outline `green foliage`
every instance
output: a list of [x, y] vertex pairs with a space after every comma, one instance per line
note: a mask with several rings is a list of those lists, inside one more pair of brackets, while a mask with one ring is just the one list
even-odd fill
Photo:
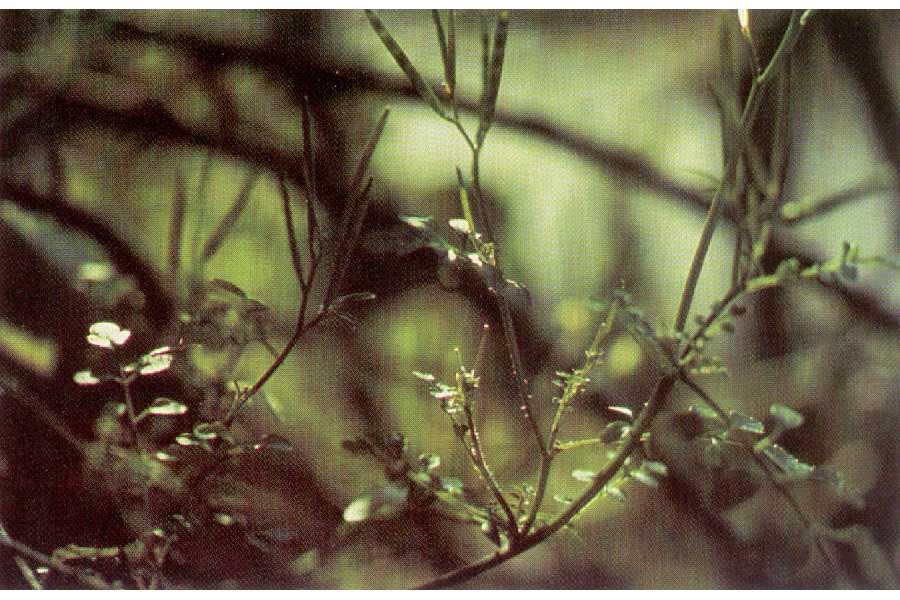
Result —
[[[394, 254], [407, 255], [421, 248], [440, 249], [439, 279], [450, 290], [475, 281], [496, 321], [511, 386], [507, 400], [527, 430], [509, 451], [521, 465], [534, 458], [539, 473], [533, 484], [519, 473], [494, 472], [492, 432], [480, 418], [493, 365], [487, 356], [494, 325], [485, 323], [477, 354], [471, 361], [456, 347], [457, 368], [412, 373], [428, 402], [439, 406], [467, 462], [465, 471], [427, 446], [413, 449], [404, 433], [344, 440], [344, 453], [379, 465], [371, 481], [344, 504], [326, 542], [283, 558], [281, 545], [306, 532], [288, 533], [256, 519], [250, 485], [238, 474], [274, 470], [296, 453], [290, 436], [263, 428], [253, 414], [259, 410], [280, 426], [281, 407], [265, 386], [312, 329], [333, 317], [355, 327], [354, 311], [377, 299], [372, 292], [345, 290], [345, 280], [360, 247], [379, 243], [366, 238], [366, 225], [384, 217], [372, 214], [374, 178], [367, 174], [391, 113], [385, 108], [366, 144], [330, 221], [316, 214], [324, 196], [340, 186], [315, 179], [331, 165], [320, 165], [308, 98], [299, 99], [300, 139], [296, 180], [276, 172], [293, 273], [299, 287], [297, 321], [288, 332], [275, 311], [234, 283], [205, 275], [209, 263], [231, 236], [264, 169], [254, 165], [226, 214], [193, 257], [186, 286], [179, 286], [181, 242], [188, 199], [180, 174], [176, 182], [169, 231], [168, 265], [172, 287], [183, 292], [177, 322], [170, 329], [149, 332], [137, 320], [130, 330], [110, 320], [92, 323], [86, 337], [90, 362], [71, 377], [78, 386], [98, 388], [111, 399], [94, 425], [95, 437], [83, 447], [86, 480], [96, 481], [120, 511], [132, 540], [119, 547], [64, 546], [45, 559], [44, 572], [18, 565], [34, 587], [46, 585], [53, 570], [104, 587], [166, 588], [182, 585], [171, 573], [191, 564], [191, 548], [216, 548], [217, 540], [230, 538], [306, 575], [366, 534], [405, 528], [419, 517], [434, 517], [471, 530], [495, 546], [488, 555], [425, 584], [439, 588], [463, 582], [530, 549], [563, 528], [574, 529], [578, 517], [600, 497], [624, 503], [635, 490], [657, 495], [684, 483], [673, 456], [659, 450], [660, 415], [670, 410], [672, 429], [699, 450], [697, 463], [713, 483], [710, 504], [718, 510], [730, 509], [770, 485], [785, 498], [818, 543], [824, 561], [834, 560], [822, 539], [841, 535], [812, 520], [790, 490], [798, 484], [823, 485], [853, 507], [862, 502], [836, 471], [806, 461], [786, 433], [808, 427], [803, 412], [773, 402], [765, 419], [722, 407], [695, 382], [695, 377], [728, 373], [722, 360], [706, 350], [719, 333], [734, 334], [754, 293], [804, 280], [853, 285], [864, 265], [898, 266], [894, 258], [860, 256], [859, 246], [845, 242], [840, 255], [818, 265], [790, 256], [768, 274], [762, 267], [775, 227], [799, 222], [843, 203], [850, 193], [805, 204], [779, 203], [787, 157], [789, 59], [811, 13], [795, 11], [768, 64], [761, 64], [749, 23], [723, 22], [721, 80], [712, 92], [719, 110], [725, 171], [715, 182], [706, 219], [671, 326], [646, 312], [622, 285], [593, 303], [602, 318], [577, 363], [554, 368], [551, 394], [529, 380], [509, 297], [529, 290], [506, 276], [481, 180], [481, 151], [496, 120], [510, 25], [509, 12], [500, 10], [492, 29], [486, 14], [481, 20], [481, 91], [472, 108], [479, 120], [474, 133], [464, 125], [458, 91], [456, 15], [431, 12], [444, 79], [440, 94], [429, 84], [374, 11], [365, 10], [369, 23], [420, 98], [461, 136], [472, 156], [467, 171], [448, 163], [447, 175], [456, 174], [459, 213], [444, 214], [452, 243], [436, 237], [433, 217], [401, 216], [400, 223], [418, 236]], [[653, 393], [639, 401], [589, 407], [606, 420], [592, 431], [569, 433], [573, 414], [598, 400], [607, 346], [618, 334], [641, 347], [641, 365], [656, 379]], [[704, 313], [688, 319], [716, 225], [727, 202], [736, 214], [737, 241], [731, 264], [731, 287]], [[238, 379], [240, 361], [256, 343], [272, 356], [254, 380]], [[757, 115], [768, 105], [775, 139], [769, 153], [754, 141]], [[556, 493], [553, 474], [563, 453], [578, 494]], [[306, 238], [294, 231], [295, 188], [301, 189], [306, 211]], [[180, 392], [141, 392], [142, 385], [168, 376], [178, 379]], [[679, 411], [670, 395], [677, 384], [703, 400]], [[752, 60], [749, 95], [741, 96], [741, 61]], [[207, 354], [225, 355], [215, 369], [199, 368]], [[197, 189], [205, 189], [210, 164], [207, 159]], [[645, 515], [637, 526], [653, 527], [654, 515]], [[0, 526], [0, 542], [17, 549]], [[468, 469], [478, 476], [477, 485], [466, 484]], [[280, 350], [272, 340], [287, 338]], [[799, 565], [809, 558], [797, 551]]]

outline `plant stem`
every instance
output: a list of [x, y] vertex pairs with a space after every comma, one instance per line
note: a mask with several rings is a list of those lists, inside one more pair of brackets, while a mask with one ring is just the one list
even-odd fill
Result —
[[57, 559], [42, 553], [18, 541], [11, 538], [0, 525], [0, 544], [4, 545], [20, 555], [51, 568], [66, 576], [72, 577], [88, 587], [94, 589], [110, 589], [109, 585], [99, 577], [88, 574], [82, 570], [73, 568]]
[[[569, 404], [577, 396], [578, 388], [574, 383], [569, 383], [558, 403], [551, 426], [546, 453], [541, 454], [540, 472], [535, 496], [525, 523], [522, 528], [522, 532], [527, 534], [533, 526], [545, 496], [553, 459], [557, 452], [556, 443], [563, 415]], [[612, 305], [605, 319], [598, 328], [593, 341], [588, 351], [588, 356], [582, 369], [582, 375], [586, 377], [593, 367], [601, 346], [612, 330], [620, 303], [618, 298]]]
[[680, 301], [675, 321], [675, 329], [677, 333], [683, 332], [702, 268], [706, 257], [724, 200], [725, 192], [734, 179], [739, 158], [745, 150], [747, 140], [761, 102], [762, 91], [775, 76], [794, 47], [801, 31], [811, 12], [808, 10], [802, 13], [794, 10], [789, 24], [775, 53], [766, 68], [753, 81], [738, 127], [737, 136], [741, 151], [735, 153], [726, 165], [725, 175], [716, 192], [710, 205], [701, 235], [691, 263], [689, 272]]
[[463, 401], [463, 407], [471, 443], [470, 457], [490, 491], [506, 515], [508, 523], [508, 530], [513, 539], [518, 534], [518, 528], [516, 516], [502, 492], [496, 479], [488, 466], [481, 446], [477, 428], [468, 399]]
[[568, 524], [601, 493], [605, 485], [615, 477], [627, 458], [640, 442], [640, 438], [652, 422], [671, 390], [677, 378], [676, 374], [669, 373], [660, 380], [653, 395], [641, 412], [624, 442], [610, 461], [596, 476], [590, 487], [559, 516], [550, 523], [518, 539], [508, 549], [498, 551], [477, 561], [434, 579], [422, 585], [419, 589], [440, 589], [463, 583], [484, 572], [515, 557], [545, 540]]

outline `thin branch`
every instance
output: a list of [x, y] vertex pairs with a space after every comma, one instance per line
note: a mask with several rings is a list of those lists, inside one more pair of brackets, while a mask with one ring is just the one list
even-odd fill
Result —
[[50, 216], [62, 225], [80, 232], [92, 239], [105, 249], [109, 260], [119, 272], [134, 277], [138, 288], [144, 295], [146, 306], [144, 313], [149, 322], [162, 330], [174, 316], [175, 301], [164, 287], [155, 269], [126, 242], [119, 234], [93, 214], [72, 204], [68, 198], [60, 194], [41, 194], [28, 185], [14, 182], [4, 177], [0, 177], [0, 198], [6, 199], [26, 210]]
[[[548, 453], [542, 454], [541, 459], [538, 482], [534, 500], [522, 529], [523, 533], [528, 533], [532, 527], [543, 502], [547, 487], [553, 459], [558, 451], [556, 445], [558, 435], [564, 414], [581, 389], [581, 383], [574, 379], [567, 382], [564, 391], [557, 404], [548, 439]], [[586, 378], [593, 368], [600, 355], [600, 349], [611, 332], [615, 323], [616, 315], [620, 306], [620, 300], [616, 299], [611, 306], [604, 320], [599, 326], [595, 334], [594, 339], [587, 352], [584, 365], [579, 371], [579, 375]]]
[[[696, 287], [712, 238], [723, 202], [726, 189], [733, 182], [739, 158], [743, 152], [737, 152], [731, 159], [726, 168], [725, 176], [720, 184], [710, 205], [700, 239], [695, 251], [679, 305], [675, 321], [675, 332], [683, 331], [690, 309]], [[778, 72], [788, 55], [793, 49], [806, 21], [811, 11], [800, 12], [794, 11], [791, 20], [773, 57], [762, 73], [754, 78], [739, 124], [737, 140], [743, 150], [745, 146], [742, 140], [746, 140], [755, 119], [765, 89]]]
[[471, 407], [469, 405], [469, 399], [464, 399], [463, 406], [471, 446], [470, 457], [489, 490], [501, 507], [506, 516], [508, 525], [508, 531], [513, 538], [518, 534], [518, 526], [516, 516], [501, 490], [499, 484], [487, 464], [480, 442], [480, 438]]
[[896, 191], [895, 186], [877, 181], [866, 181], [814, 201], [808, 201], [800, 200], [787, 203], [781, 207], [781, 222], [790, 225], [796, 225], [826, 214], [845, 205], [862, 200], [869, 196], [881, 193], [891, 194]]
[[627, 458], [639, 444], [641, 435], [645, 432], [670, 393], [677, 377], [671, 374], [665, 376], [660, 380], [654, 393], [641, 412], [629, 433], [613, 457], [596, 476], [591, 486], [560, 515], [550, 523], [521, 538], [507, 549], [498, 551], [475, 562], [436, 578], [420, 586], [419, 589], [437, 589], [446, 588], [463, 583], [519, 555], [545, 540], [568, 524], [603, 491], [604, 486], [608, 484], [619, 471]]
[[243, 185], [231, 206], [219, 223], [204, 245], [200, 258], [201, 262], [206, 263], [215, 255], [238, 220], [249, 202], [251, 193], [254, 185], [261, 173], [258, 168], [254, 168], [248, 173]]
[[92, 575], [83, 570], [73, 568], [59, 560], [38, 551], [10, 537], [0, 524], [0, 544], [9, 548], [18, 554], [38, 563], [54, 569], [63, 575], [74, 578], [86, 586], [93, 589], [111, 589], [109, 585], [98, 576]]
[[282, 204], [292, 263], [297, 280], [301, 286], [305, 286], [305, 278], [303, 270], [302, 258], [297, 240], [290, 202], [290, 197], [284, 177], [279, 177], [279, 184], [282, 200]]

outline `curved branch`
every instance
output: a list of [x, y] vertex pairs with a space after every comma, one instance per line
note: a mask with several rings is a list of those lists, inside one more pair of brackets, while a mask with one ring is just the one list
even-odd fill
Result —
[[152, 325], [161, 328], [167, 326], [175, 312], [175, 301], [164, 287], [155, 269], [149, 264], [124, 240], [106, 224], [90, 213], [70, 203], [68, 199], [59, 194], [41, 194], [30, 186], [13, 182], [4, 177], [0, 181], [0, 198], [5, 199], [28, 211], [50, 216], [64, 226], [69, 227], [86, 235], [106, 250], [110, 261], [121, 273], [133, 276], [138, 287], [145, 296], [145, 316]]

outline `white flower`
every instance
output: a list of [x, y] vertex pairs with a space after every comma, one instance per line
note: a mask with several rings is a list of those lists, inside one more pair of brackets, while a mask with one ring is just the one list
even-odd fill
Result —
[[131, 336], [130, 330], [120, 328], [118, 324], [110, 322], [99, 322], [91, 325], [87, 337], [87, 341], [91, 344], [103, 348], [112, 349], [116, 346], [124, 345]]

